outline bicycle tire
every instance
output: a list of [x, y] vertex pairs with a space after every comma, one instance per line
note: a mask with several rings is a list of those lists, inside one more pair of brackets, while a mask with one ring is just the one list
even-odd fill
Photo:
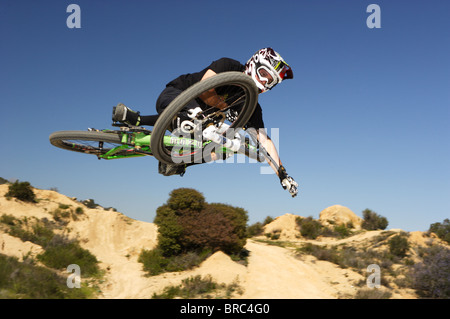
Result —
[[[256, 107], [258, 99], [258, 91], [256, 86], [251, 77], [243, 73], [234, 71], [221, 73], [193, 85], [176, 97], [162, 113], [156, 122], [153, 130], [150, 145], [154, 156], [160, 161], [167, 164], [173, 164], [174, 162], [171, 155], [167, 151], [166, 147], [164, 143], [164, 138], [166, 131], [181, 110], [191, 101], [197, 98], [203, 93], [209, 90], [224, 86], [236, 86], [242, 89], [246, 96], [244, 103], [240, 108], [240, 112], [236, 121], [231, 124], [230, 129], [239, 129], [245, 126], [252, 115]], [[178, 161], [183, 162], [188, 162], [195, 156], [192, 154], [178, 156]]]
[[[113, 144], [117, 146], [122, 145], [119, 134], [92, 131], [58, 131], [51, 134], [49, 138], [51, 144], [59, 148], [80, 153], [99, 156], [106, 153], [112, 149], [111, 147], [103, 147], [104, 143]], [[88, 142], [99, 143], [97, 148], [95, 145], [89, 145]], [[80, 141], [80, 143], [76, 143], [75, 141]], [[102, 147], [99, 146], [102, 141]]]

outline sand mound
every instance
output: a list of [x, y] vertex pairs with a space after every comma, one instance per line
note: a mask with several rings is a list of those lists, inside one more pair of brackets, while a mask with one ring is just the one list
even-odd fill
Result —
[[222, 252], [218, 251], [211, 256], [202, 263], [199, 268], [195, 270], [195, 274], [203, 276], [209, 275], [213, 278], [220, 283], [230, 284], [234, 281], [241, 281], [245, 276], [247, 270], [245, 266], [237, 263], [232, 260], [229, 256]]
[[25, 257], [30, 257], [34, 258], [37, 255], [44, 251], [41, 246], [32, 243], [28, 241], [24, 242], [18, 238], [5, 233], [0, 233], [0, 253], [3, 254], [16, 257], [19, 261], [23, 261]]
[[264, 234], [280, 234], [279, 240], [295, 240], [301, 236], [296, 222], [296, 218], [301, 216], [290, 214], [286, 214], [276, 218], [270, 223], [264, 226]]
[[89, 209], [84, 213], [84, 217], [81, 220], [73, 221], [67, 226], [71, 229], [70, 235], [78, 238], [82, 243], [84, 248], [88, 249], [98, 257], [102, 262], [109, 263], [114, 263], [115, 258], [133, 257], [137, 257], [142, 249], [151, 249], [155, 247], [157, 243], [157, 226], [152, 223], [148, 223], [134, 220], [116, 212], [97, 209]]
[[340, 205], [335, 205], [329, 207], [325, 209], [320, 212], [319, 219], [323, 224], [328, 225], [332, 224], [337, 225], [346, 225], [351, 223], [355, 229], [360, 230], [363, 220], [359, 217], [352, 211], [348, 208]]

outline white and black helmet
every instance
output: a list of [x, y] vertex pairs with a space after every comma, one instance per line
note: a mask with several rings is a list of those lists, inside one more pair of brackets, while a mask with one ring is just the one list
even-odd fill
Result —
[[278, 53], [271, 48], [263, 48], [255, 53], [247, 62], [245, 66], [245, 73], [253, 78], [254, 81], [261, 93], [271, 89], [277, 84], [281, 82], [285, 79], [293, 79], [293, 74], [292, 70], [289, 66]]

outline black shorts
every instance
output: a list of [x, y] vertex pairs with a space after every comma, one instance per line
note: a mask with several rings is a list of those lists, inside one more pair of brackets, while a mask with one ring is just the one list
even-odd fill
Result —
[[[183, 92], [183, 91], [174, 87], [168, 86], [161, 93], [157, 100], [156, 105], [156, 110], [160, 115], [164, 110], [177, 96]], [[187, 109], [191, 109], [200, 106], [194, 101], [196, 100], [192, 100], [185, 108]]]
[[[183, 92], [182, 90], [171, 86], [167, 86], [161, 93], [157, 100], [156, 105], [156, 110], [160, 115], [164, 110], [177, 96]], [[247, 128], [252, 127], [256, 129], [264, 128], [264, 124], [262, 114], [262, 110], [258, 102], [254, 112], [252, 116], [246, 126]], [[195, 100], [191, 100], [185, 108], [187, 110], [195, 108], [200, 106]], [[186, 117], [187, 113], [183, 114], [185, 112], [179, 112]]]

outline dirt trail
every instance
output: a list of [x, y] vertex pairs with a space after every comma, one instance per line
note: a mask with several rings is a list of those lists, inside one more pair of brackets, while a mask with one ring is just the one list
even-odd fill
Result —
[[249, 240], [246, 246], [250, 253], [247, 267], [235, 263], [227, 256], [221, 252], [217, 252], [198, 267], [190, 271], [167, 273], [151, 277], [145, 277], [141, 266], [135, 259], [118, 261], [111, 265], [106, 284], [102, 288], [103, 293], [101, 298], [150, 298], [153, 293], [161, 293], [166, 286], [180, 284], [183, 279], [198, 275], [205, 276], [210, 275], [218, 282], [230, 283], [237, 279], [244, 293], [232, 298], [257, 299], [295, 299], [338, 298], [344, 291], [351, 295], [355, 290], [351, 284], [355, 279], [360, 279], [358, 275], [326, 262], [322, 262], [310, 259], [301, 260], [295, 257], [290, 250], [283, 248]]
[[315, 298], [336, 298], [336, 297], [324, 278], [309, 264], [294, 257], [287, 249], [275, 246], [271, 246], [260, 243], [249, 241], [246, 246], [250, 253], [247, 276], [246, 274], [245, 291], [241, 298], [271, 298], [275, 299], [284, 298], [288, 299]]

